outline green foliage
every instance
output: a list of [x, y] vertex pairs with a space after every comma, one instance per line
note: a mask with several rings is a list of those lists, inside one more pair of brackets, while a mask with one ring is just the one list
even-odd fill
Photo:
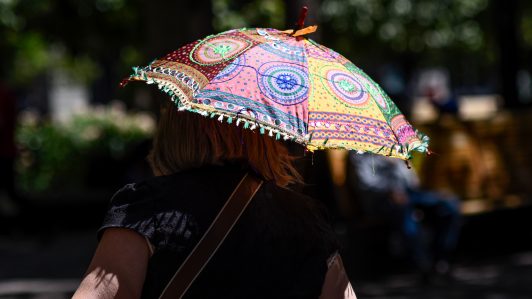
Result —
[[50, 190], [59, 184], [73, 188], [82, 186], [84, 177], [89, 162], [95, 157], [110, 157], [116, 160], [122, 159], [128, 152], [141, 142], [150, 138], [154, 127], [154, 119], [148, 115], [140, 113], [134, 114], [126, 114], [119, 109], [113, 108], [98, 108], [86, 113], [74, 116], [71, 120], [65, 123], [40, 122], [31, 112], [24, 113], [16, 132], [16, 141], [21, 151], [17, 165], [19, 187], [26, 192], [37, 192]]
[[214, 18], [213, 24], [216, 31], [223, 31], [236, 28], [249, 27], [269, 27], [281, 29], [285, 28], [285, 8], [282, 0], [271, 0], [267, 1], [259, 0], [250, 1], [212, 0], [212, 3]]
[[[17, 132], [17, 141], [22, 150], [17, 166], [19, 187], [25, 191], [41, 191], [45, 190], [51, 185], [53, 178], [69, 169], [76, 156], [76, 151], [73, 142], [66, 137], [58, 128], [49, 123], [38, 126], [20, 126]], [[70, 174], [76, 177], [76, 172]]]
[[411, 51], [418, 52], [428, 48], [437, 49], [455, 47], [462, 47], [468, 50], [477, 51], [481, 49], [484, 41], [484, 34], [476, 17], [487, 8], [488, 0], [451, 0], [445, 1], [423, 0], [377, 0], [373, 1], [357, 0], [346, 1], [342, 0], [323, 0], [323, 14], [326, 20], [331, 22], [335, 30], [343, 32], [348, 32], [357, 36], [371, 36], [384, 43], [390, 44], [397, 51]]
[[323, 0], [321, 14], [323, 43], [341, 53], [363, 68], [376, 70], [381, 65], [393, 65], [400, 68], [408, 77], [421, 68], [444, 67], [452, 74], [453, 85], [460, 86], [485, 85], [496, 70], [497, 56], [499, 48], [496, 29], [493, 20], [494, 8], [492, 0], [375, 0], [371, 1], [361, 0]]
[[529, 50], [532, 50], [532, 4], [528, 1], [523, 11], [520, 27], [524, 44]]
[[142, 42], [138, 34], [141, 28], [142, 0], [92, 0], [88, 1], [66, 0], [42, 0], [38, 1], [12, 0], [2, 0], [0, 4], [0, 51], [3, 61], [0, 71], [0, 78], [15, 86], [24, 86], [48, 70], [59, 68], [81, 83], [89, 84], [101, 74], [103, 66], [125, 72], [126, 66], [138, 64], [144, 60], [140, 52], [132, 50], [141, 48]]
[[12, 32], [7, 36], [6, 42], [7, 40], [13, 47], [14, 55], [10, 72], [11, 77], [9, 78], [15, 83], [19, 83], [31, 80], [35, 75], [40, 73], [49, 66], [49, 54], [46, 50], [46, 43], [40, 34], [32, 31], [22, 35], [19, 35]]

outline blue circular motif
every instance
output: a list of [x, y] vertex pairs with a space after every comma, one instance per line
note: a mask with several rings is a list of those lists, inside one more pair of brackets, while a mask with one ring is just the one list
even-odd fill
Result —
[[281, 89], [285, 90], [289, 90], [293, 89], [297, 82], [295, 78], [292, 74], [287, 74], [289, 73], [285, 74], [281, 74], [277, 77], [276, 82], [276, 83]]
[[209, 82], [212, 83], [220, 83], [228, 81], [232, 79], [238, 75], [242, 70], [246, 62], [245, 55], [241, 55], [237, 57], [219, 73]]
[[309, 84], [308, 79], [308, 75], [304, 67], [300, 65], [280, 62], [270, 62], [262, 65], [259, 69], [258, 79], [260, 90], [266, 97], [279, 104], [287, 106], [298, 104], [306, 100], [308, 96], [308, 88]]

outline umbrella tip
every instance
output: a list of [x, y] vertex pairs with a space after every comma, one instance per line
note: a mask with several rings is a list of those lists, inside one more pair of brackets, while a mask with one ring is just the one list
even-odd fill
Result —
[[305, 20], [307, 16], [308, 12], [308, 6], [303, 6], [301, 9], [300, 13], [299, 18], [296, 24], [298, 30], [299, 29], [303, 29]]
[[129, 82], [129, 78], [125, 78], [119, 83], [119, 87], [121, 88], [125, 87], [128, 83]]

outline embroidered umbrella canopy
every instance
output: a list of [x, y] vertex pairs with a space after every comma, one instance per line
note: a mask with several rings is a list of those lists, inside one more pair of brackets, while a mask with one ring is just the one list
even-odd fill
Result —
[[336, 148], [368, 152], [406, 159], [410, 159], [412, 151], [427, 152], [428, 138], [413, 129], [395, 105], [380, 87], [360, 69], [340, 54], [303, 36], [315, 30], [316, 25], [296, 31], [282, 31], [266, 28], [237, 29], [206, 37], [176, 50], [144, 67], [134, 67], [134, 73], [125, 81], [140, 80], [150, 84], [157, 84], [158, 88], [168, 94], [180, 110], [186, 110], [267, 134], [277, 139], [291, 139], [305, 146], [310, 150]]

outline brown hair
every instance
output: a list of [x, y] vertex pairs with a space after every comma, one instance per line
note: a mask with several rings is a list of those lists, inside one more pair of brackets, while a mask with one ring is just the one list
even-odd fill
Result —
[[154, 137], [153, 148], [147, 157], [153, 172], [157, 175], [168, 175], [183, 170], [200, 167], [204, 165], [221, 165], [234, 162], [240, 162], [248, 165], [260, 174], [264, 179], [274, 181], [277, 185], [282, 186], [301, 181], [301, 177], [293, 165], [293, 158], [282, 143], [260, 133], [256, 131], [247, 130], [240, 127], [186, 111], [178, 112], [175, 106], [170, 103], [162, 109], [157, 131]]

